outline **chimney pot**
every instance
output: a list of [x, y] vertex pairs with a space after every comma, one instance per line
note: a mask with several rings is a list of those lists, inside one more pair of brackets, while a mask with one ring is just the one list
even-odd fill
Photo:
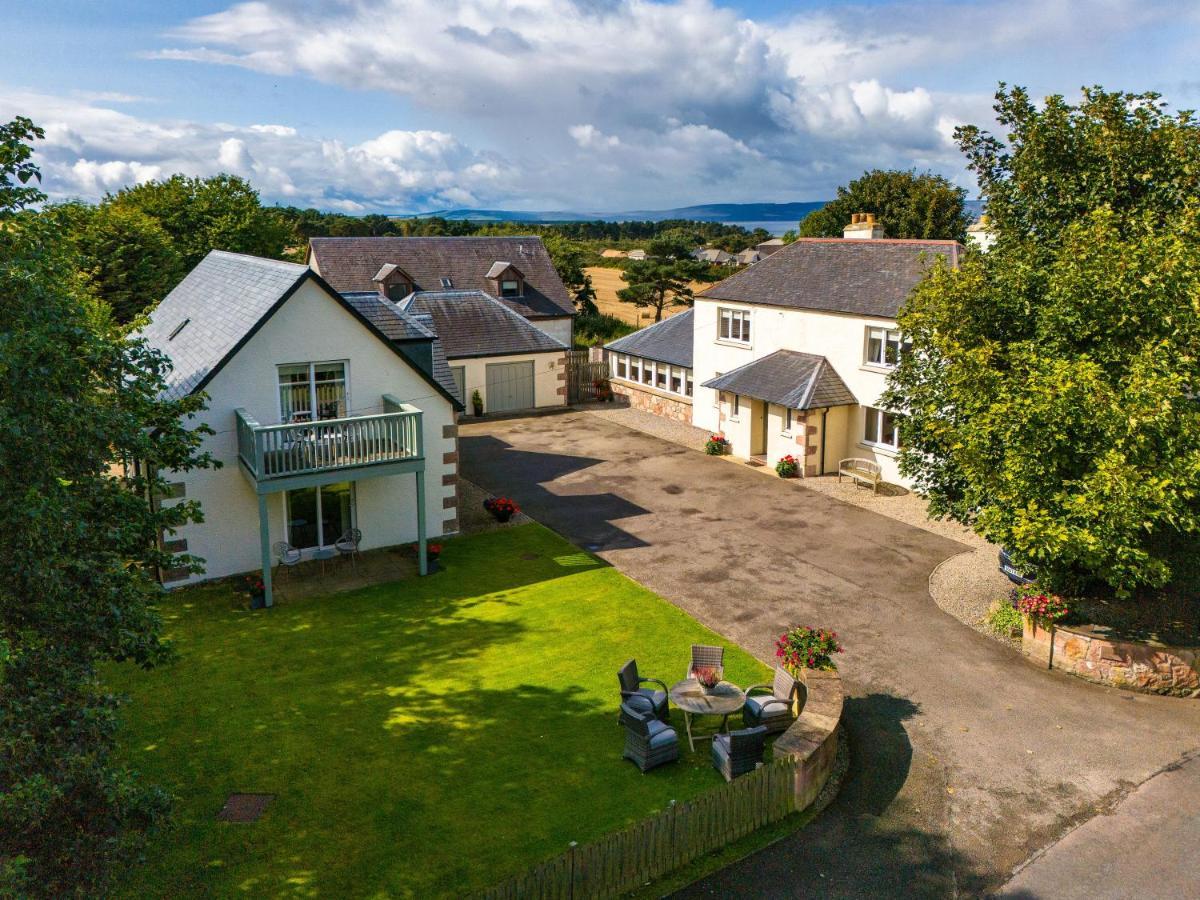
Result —
[[853, 213], [850, 224], [844, 228], [844, 239], [880, 239], [885, 237], [884, 229], [877, 223], [875, 213]]

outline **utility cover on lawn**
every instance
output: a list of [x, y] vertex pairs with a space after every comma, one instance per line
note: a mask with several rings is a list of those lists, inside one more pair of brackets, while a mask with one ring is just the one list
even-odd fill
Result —
[[225, 805], [216, 817], [221, 820], [239, 823], [249, 823], [257, 821], [261, 816], [275, 796], [271, 794], [235, 793], [229, 795]]

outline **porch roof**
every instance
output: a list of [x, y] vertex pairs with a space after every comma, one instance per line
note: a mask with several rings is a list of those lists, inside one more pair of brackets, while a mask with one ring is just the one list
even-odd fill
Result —
[[856, 398], [825, 357], [788, 350], [780, 350], [703, 383], [704, 387], [728, 392], [798, 410], [805, 410], [857, 404]]

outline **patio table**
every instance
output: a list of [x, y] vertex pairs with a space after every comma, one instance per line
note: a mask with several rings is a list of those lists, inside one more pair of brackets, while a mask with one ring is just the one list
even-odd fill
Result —
[[740, 710], [745, 703], [746, 695], [740, 688], [730, 682], [722, 681], [708, 692], [703, 692], [695, 677], [676, 682], [670, 689], [669, 693], [671, 702], [684, 713], [685, 725], [690, 748], [694, 753], [695, 749], [692, 728], [692, 717], [703, 715], [722, 715], [721, 729], [728, 730], [727, 720], [729, 715]]
[[327, 560], [333, 559], [339, 554], [335, 547], [331, 546], [329, 547], [321, 547], [314, 550], [312, 554], [312, 559], [321, 561], [321, 574], [325, 575], [325, 564]]

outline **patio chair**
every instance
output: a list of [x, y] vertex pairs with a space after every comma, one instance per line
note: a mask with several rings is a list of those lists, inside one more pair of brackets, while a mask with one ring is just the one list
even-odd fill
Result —
[[723, 656], [724, 650], [723, 646], [703, 645], [691, 645], [691, 661], [687, 673], [687, 678], [693, 678], [697, 669], [701, 667], [723, 669]]
[[768, 728], [761, 726], [713, 736], [712, 745], [712, 762], [715, 769], [722, 774], [727, 782], [754, 770], [762, 760]]
[[[653, 716], [664, 722], [670, 722], [667, 687], [663, 681], [652, 678], [643, 678], [639, 676], [636, 661], [632, 659], [624, 664], [618, 673], [622, 703], [629, 703], [634, 709], [641, 709], [651, 712]], [[641, 686], [645, 684], [658, 684], [662, 690], [658, 690]]]
[[285, 571], [290, 572], [290, 570], [301, 562], [303, 558], [302, 552], [286, 541], [279, 541], [272, 546], [279, 565], [285, 567]]
[[633, 761], [643, 773], [679, 758], [679, 747], [678, 736], [674, 729], [655, 718], [651, 711], [625, 703], [621, 705], [620, 722], [627, 729], [623, 758]]
[[359, 546], [362, 539], [362, 532], [356, 528], [349, 528], [335, 541], [334, 546], [342, 558], [349, 557], [355, 569], [359, 552]]
[[[764, 726], [771, 735], [785, 730], [792, 724], [794, 700], [798, 687], [798, 681], [782, 668], [777, 666], [772, 684], [759, 684], [751, 686], [746, 689], [747, 698], [742, 711], [743, 722], [746, 727]], [[770, 691], [767, 695], [752, 696], [754, 691]]]

